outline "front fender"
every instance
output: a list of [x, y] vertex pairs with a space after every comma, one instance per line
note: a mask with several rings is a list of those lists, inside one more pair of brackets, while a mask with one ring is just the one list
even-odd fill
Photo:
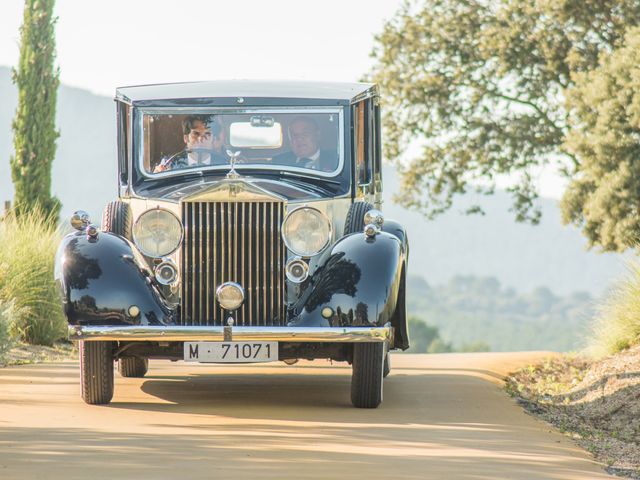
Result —
[[[95, 239], [82, 232], [68, 234], [62, 241], [56, 255], [54, 276], [60, 291], [64, 308], [69, 324], [76, 325], [154, 325], [158, 326], [174, 324], [173, 313], [152, 281], [143, 260], [129, 241], [117, 235], [101, 231]], [[133, 304], [139, 308], [140, 314], [134, 317], [130, 316], [129, 309]]]
[[[401, 275], [405, 257], [402, 241], [396, 236], [384, 231], [370, 238], [361, 233], [355, 233], [342, 238], [327, 252], [323, 255], [320, 265], [311, 278], [309, 285], [294, 306], [292, 326], [383, 326], [392, 320], [396, 307], [401, 281]], [[331, 315], [326, 318], [321, 314], [328, 306], [331, 310]]]

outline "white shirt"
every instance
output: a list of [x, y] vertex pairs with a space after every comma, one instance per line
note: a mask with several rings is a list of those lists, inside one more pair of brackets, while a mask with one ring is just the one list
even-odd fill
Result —
[[188, 163], [189, 166], [204, 165], [211, 165], [211, 154], [198, 154], [190, 152], [187, 157]]
[[318, 159], [319, 161], [320, 153], [320, 149], [318, 149], [313, 155], [306, 157], [297, 157], [296, 162], [297, 163], [303, 158], [307, 158], [311, 160], [306, 166], [306, 168], [317, 169], [319, 168]]

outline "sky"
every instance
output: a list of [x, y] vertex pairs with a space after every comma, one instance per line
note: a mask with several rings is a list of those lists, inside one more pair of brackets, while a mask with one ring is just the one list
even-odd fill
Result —
[[[373, 36], [382, 29], [385, 19], [390, 18], [401, 4], [401, 0], [324, 0], [320, 2], [280, 0], [266, 1], [244, 0], [206, 1], [126, 0], [90, 1], [84, 0], [57, 0], [55, 10], [58, 19], [57, 30], [57, 48], [62, 82], [112, 96], [116, 86], [177, 81], [244, 78], [251, 79], [293, 79], [357, 81], [372, 63], [369, 54], [373, 45]], [[0, 5], [0, 65], [14, 65], [18, 58], [19, 27], [22, 20], [23, 0], [1, 0]]]
[[[223, 79], [289, 79], [335, 81], [358, 81], [369, 69], [373, 61], [370, 57], [375, 35], [400, 7], [402, 0], [325, 0], [321, 1], [289, 0], [199, 0], [191, 2], [171, 0], [58, 0], [55, 6], [58, 60], [61, 81], [68, 85], [82, 88], [111, 97], [118, 86], [152, 83]], [[19, 29], [22, 19], [23, 0], [0, 0], [0, 65], [15, 66], [19, 55]], [[533, 172], [539, 179], [540, 191], [543, 196], [559, 198], [565, 183], [552, 170]], [[500, 179], [499, 186], [509, 186], [509, 178]]]

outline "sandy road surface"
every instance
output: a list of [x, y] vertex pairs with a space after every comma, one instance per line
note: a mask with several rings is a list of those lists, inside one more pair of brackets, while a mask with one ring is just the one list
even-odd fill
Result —
[[527, 415], [500, 388], [500, 374], [540, 357], [542, 353], [500, 354], [394, 355], [392, 375], [386, 379], [384, 405], [376, 410], [355, 410], [349, 403], [350, 368], [322, 362], [286, 365], [232, 366], [189, 365], [161, 361], [151, 362], [150, 374], [144, 379], [121, 379], [116, 373], [116, 392], [113, 403], [106, 407], [86, 406], [79, 397], [78, 368], [74, 362], [16, 367], [0, 369], [0, 479], [186, 479], [190, 478], [359, 479], [389, 478], [400, 479], [611, 479], [571, 441]]

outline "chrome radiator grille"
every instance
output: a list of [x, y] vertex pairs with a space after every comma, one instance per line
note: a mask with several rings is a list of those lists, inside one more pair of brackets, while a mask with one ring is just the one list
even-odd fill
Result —
[[219, 326], [226, 323], [224, 312], [215, 300], [215, 289], [224, 281], [238, 282], [245, 290], [245, 301], [236, 314], [235, 325], [285, 325], [284, 284], [285, 247], [279, 232], [284, 213], [283, 202], [183, 202], [182, 207], [182, 219], [185, 231], [181, 253], [181, 325], [208, 325]]

